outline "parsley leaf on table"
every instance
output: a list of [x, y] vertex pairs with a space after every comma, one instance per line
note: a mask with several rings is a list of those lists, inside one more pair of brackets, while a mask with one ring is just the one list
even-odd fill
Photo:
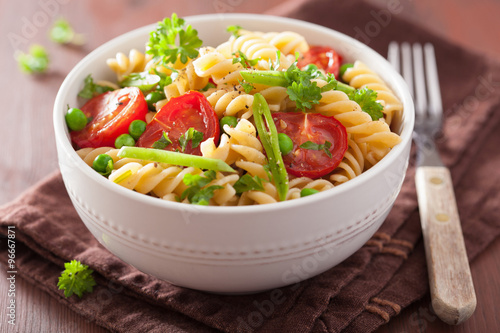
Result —
[[64, 290], [64, 297], [70, 297], [73, 293], [77, 295], [81, 298], [84, 292], [92, 292], [93, 288], [96, 284], [95, 280], [92, 276], [93, 270], [89, 269], [87, 265], [84, 265], [80, 262], [76, 260], [72, 260], [71, 262], [65, 264], [65, 269], [62, 273], [60, 277], [57, 285], [59, 288]]
[[49, 37], [53, 42], [61, 44], [68, 44], [70, 43], [76, 45], [80, 45], [84, 44], [85, 40], [84, 36], [81, 34], [76, 34], [74, 30], [68, 21], [64, 19], [60, 18], [60, 19], [56, 20], [51, 28], [49, 32]]
[[164, 64], [175, 63], [179, 58], [182, 63], [186, 63], [190, 57], [192, 59], [197, 57], [199, 53], [197, 49], [202, 45], [202, 41], [198, 37], [198, 32], [190, 25], [185, 26], [185, 20], [179, 17], [174, 13], [171, 18], [166, 18], [162, 21], [158, 22], [157, 28], [150, 33], [150, 38], [147, 47], [147, 53], [151, 54], [156, 58], [160, 59], [161, 63]]
[[29, 53], [20, 53], [17, 58], [18, 63], [20, 68], [22, 72], [29, 74], [41, 73], [45, 72], [48, 68], [49, 64], [49, 59], [48, 54], [46, 50], [42, 45], [35, 44], [30, 47]]

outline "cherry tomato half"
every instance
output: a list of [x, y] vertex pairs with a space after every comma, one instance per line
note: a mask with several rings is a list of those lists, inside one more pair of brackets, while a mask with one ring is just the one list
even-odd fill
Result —
[[[333, 117], [312, 113], [288, 112], [273, 112], [272, 116], [279, 133], [284, 133], [292, 139], [293, 143], [293, 148], [291, 152], [283, 156], [283, 160], [288, 173], [298, 177], [306, 176], [315, 179], [323, 176], [334, 170], [342, 160], [345, 153], [348, 147], [347, 134], [345, 127], [337, 120]], [[300, 146], [309, 141], [319, 145], [327, 146], [327, 141], [332, 145], [328, 148], [322, 148], [318, 150], [302, 148]], [[325, 150], [329, 150], [329, 155]]]
[[[163, 131], [165, 131], [172, 143], [165, 147], [165, 150], [174, 151], [181, 150], [179, 139], [190, 128], [203, 133], [203, 141], [209, 138], [213, 138], [216, 145], [218, 142], [220, 129], [217, 115], [204, 95], [195, 91], [191, 91], [183, 95], [173, 98], [159, 110], [152, 120], [147, 126], [145, 131], [137, 141], [136, 146], [143, 147], [152, 147], [155, 142], [161, 139]], [[192, 141], [188, 141], [184, 153], [196, 155], [202, 155], [199, 146], [192, 148]]]
[[86, 127], [79, 131], [74, 131], [70, 133], [72, 142], [81, 148], [85, 148], [90, 147], [94, 148], [106, 146], [114, 147], [114, 143], [117, 137], [128, 132], [128, 128], [131, 122], [135, 120], [145, 120], [145, 116], [148, 111], [147, 104], [141, 91], [135, 87], [129, 87], [118, 90], [107, 92], [92, 98], [81, 108], [86, 117], [91, 119], [86, 126]]
[[340, 65], [342, 60], [340, 55], [333, 49], [329, 47], [325, 46], [312, 46], [298, 61], [297, 67], [302, 68], [309, 64], [315, 64], [319, 69], [323, 69], [328, 73], [332, 73], [338, 79]]

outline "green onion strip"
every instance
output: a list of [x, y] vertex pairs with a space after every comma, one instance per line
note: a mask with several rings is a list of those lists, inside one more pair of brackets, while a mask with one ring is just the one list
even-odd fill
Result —
[[268, 105], [264, 97], [260, 93], [254, 94], [253, 111], [254, 119], [257, 129], [259, 137], [267, 154], [269, 165], [278, 194], [280, 201], [284, 201], [286, 198], [288, 190], [288, 177], [279, 147], [278, 133], [275, 125]]

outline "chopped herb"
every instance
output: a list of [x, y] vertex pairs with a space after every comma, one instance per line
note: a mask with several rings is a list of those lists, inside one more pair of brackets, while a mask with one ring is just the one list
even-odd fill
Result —
[[273, 63], [270, 58], [268, 59], [269, 69], [272, 70], [278, 70], [279, 66], [280, 66], [281, 52], [280, 50], [277, 50], [276, 53], [277, 54], [276, 59]]
[[192, 148], [195, 148], [199, 146], [203, 139], [204, 133], [196, 130], [192, 127], [191, 126], [179, 139], [179, 143], [182, 150], [182, 152], [184, 152], [186, 148], [189, 141], [193, 142], [192, 143]]
[[162, 21], [158, 22], [157, 28], [150, 33], [150, 38], [147, 47], [147, 53], [152, 54], [155, 58], [160, 59], [161, 63], [164, 64], [175, 63], [179, 58], [182, 63], [187, 63], [188, 59], [192, 59], [197, 57], [199, 53], [197, 49], [202, 45], [202, 41], [198, 37], [198, 32], [190, 25], [185, 25], [185, 20], [173, 13], [171, 18], [166, 18]]
[[232, 64], [240, 63], [244, 68], [251, 68], [249, 67], [254, 66], [258, 63], [259, 59], [248, 59], [244, 53], [240, 51], [233, 53], [234, 57], [232, 61]]
[[194, 204], [203, 205], [208, 205], [210, 200], [213, 196], [215, 190], [224, 188], [223, 186], [215, 185], [210, 186], [206, 187], [211, 181], [215, 180], [216, 176], [216, 171], [211, 170], [204, 172], [204, 176], [200, 175], [196, 175], [188, 174], [184, 175], [183, 180], [184, 184], [189, 187], [181, 193], [181, 201], [187, 197], [190, 203]]
[[239, 82], [244, 91], [248, 94], [249, 93], [256, 87], [250, 83], [244, 82], [239, 80]]
[[313, 150], [319, 151], [322, 150], [328, 155], [328, 157], [332, 158], [332, 155], [329, 149], [332, 145], [332, 143], [326, 140], [324, 144], [318, 144], [311, 141], [307, 141], [302, 144], [299, 147], [304, 149]]
[[[158, 90], [163, 90], [164, 87], [172, 83], [173, 81], [172, 77], [164, 73], [160, 72], [155, 68], [154, 67], [154, 71], [156, 75], [160, 77], [160, 81], [159, 81], [157, 86]], [[177, 73], [177, 70], [170, 68], [174, 73]]]
[[226, 28], [226, 31], [231, 33], [235, 38], [239, 37], [239, 32], [242, 28], [241, 26], [235, 25], [231, 25]]
[[89, 269], [87, 265], [84, 265], [80, 262], [76, 260], [72, 260], [72, 261], [64, 264], [65, 270], [61, 274], [59, 278], [57, 286], [64, 291], [64, 296], [69, 297], [74, 294], [78, 295], [81, 298], [84, 292], [93, 292], [93, 287], [97, 284], [92, 276], [93, 270]]
[[350, 99], [358, 103], [364, 112], [368, 113], [371, 116], [372, 120], [377, 120], [383, 117], [383, 107], [377, 100], [377, 92], [367, 88], [363, 88], [355, 91], [354, 93], [350, 95]]
[[79, 91], [78, 96], [84, 98], [89, 99], [93, 97], [108, 91], [112, 91], [114, 89], [113, 88], [106, 86], [102, 86], [94, 83], [94, 82], [92, 77], [90, 73], [84, 80], [84, 86], [80, 92]]
[[215, 88], [216, 87], [215, 84], [211, 83], [213, 82], [208, 82], [206, 86], [200, 90], [203, 91], [207, 91], [212, 88]]
[[48, 68], [49, 63], [49, 59], [48, 54], [46, 50], [42, 45], [35, 44], [30, 47], [29, 53], [23, 53], [21, 52], [17, 59], [20, 68], [22, 72], [29, 74], [41, 73], [45, 72]]
[[264, 191], [264, 188], [262, 182], [265, 181], [265, 180], [257, 176], [252, 177], [251, 175], [247, 174], [245, 174], [237, 180], [233, 186], [233, 187], [238, 195], [242, 194], [244, 192], [252, 190], [263, 191]]
[[169, 139], [169, 138], [167, 133], [164, 130], [160, 139], [153, 143], [152, 148], [157, 149], [164, 149], [173, 142]]

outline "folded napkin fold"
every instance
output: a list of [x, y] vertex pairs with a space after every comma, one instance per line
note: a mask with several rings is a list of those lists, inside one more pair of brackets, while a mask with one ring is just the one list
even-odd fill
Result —
[[[405, 307], [424, 296], [428, 291], [427, 275], [414, 184], [414, 168], [411, 163], [400, 194], [393, 209], [379, 231], [358, 251], [339, 265], [318, 276], [294, 285], [252, 295], [236, 296], [216, 295], [178, 287], [144, 274], [123, 262], [103, 248], [83, 225], [70, 201], [58, 172], [53, 174], [9, 204], [0, 208], [0, 236], [6, 236], [8, 226], [14, 226], [16, 231], [16, 266], [18, 275], [37, 285], [53, 297], [83, 316], [112, 331], [121, 332], [204, 332], [212, 331], [239, 332], [270, 331], [295, 332], [369, 332], [387, 322]], [[500, 171], [497, 166], [499, 161], [500, 123], [500, 64], [460, 48], [400, 18], [396, 7], [376, 8], [362, 1], [318, 1], [292, 1], [275, 9], [272, 13], [314, 22], [340, 31], [357, 38], [384, 55], [389, 41], [431, 42], [435, 45], [445, 112], [444, 126], [438, 145], [444, 161], [451, 168], [469, 259], [473, 259], [500, 234], [500, 214], [496, 206], [500, 199]], [[80, 299], [74, 296], [66, 299], [56, 285], [64, 263], [76, 258], [94, 269], [97, 285], [93, 292]], [[1, 237], [0, 262], [7, 264], [6, 238]]]

